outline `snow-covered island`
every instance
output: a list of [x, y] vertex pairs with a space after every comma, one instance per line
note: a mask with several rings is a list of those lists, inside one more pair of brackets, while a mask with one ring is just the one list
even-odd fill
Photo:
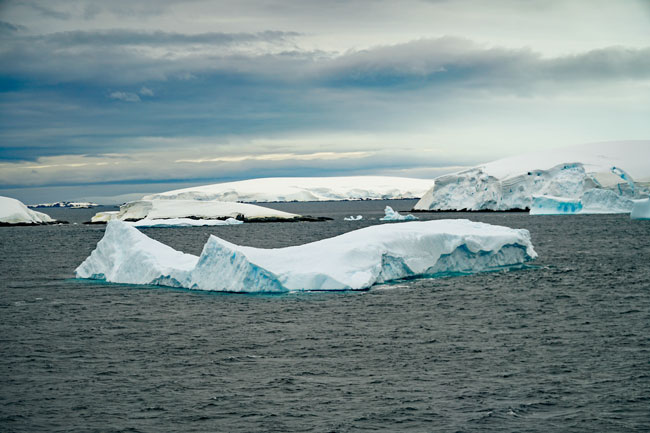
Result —
[[105, 223], [114, 219], [126, 221], [189, 218], [203, 221], [232, 218], [250, 222], [279, 221], [318, 221], [330, 218], [316, 218], [274, 210], [250, 203], [302, 201], [329, 201], [418, 198], [428, 189], [431, 180], [377, 176], [351, 176], [353, 177], [273, 178], [265, 178], [215, 184], [182, 189], [144, 196], [141, 200], [134, 201], [121, 206], [120, 211], [102, 212], [98, 213], [92, 218], [91, 223]]
[[85, 209], [97, 207], [100, 205], [92, 202], [76, 202], [62, 201], [60, 202], [48, 203], [44, 203], [32, 205], [28, 205], [29, 208], [60, 208], [81, 209]]
[[51, 218], [49, 215], [29, 209], [25, 204], [18, 200], [12, 198], [0, 196], [0, 225], [31, 225], [50, 224], [57, 223], [57, 221]]
[[315, 201], [369, 200], [390, 199], [420, 198], [431, 187], [431, 180], [397, 177], [375, 176], [350, 176], [348, 177], [303, 177], [263, 178], [207, 185], [176, 190], [145, 196], [145, 200], [161, 199], [210, 200], [256, 203], [272, 202]]
[[630, 213], [635, 201], [648, 196], [650, 183], [650, 141], [628, 141], [603, 143], [575, 146], [502, 159], [455, 173], [436, 178], [432, 187], [414, 207], [414, 211], [485, 211], [530, 210], [531, 214], [620, 213]]
[[104, 236], [92, 253], [75, 271], [78, 278], [103, 280], [116, 283], [149, 284], [201, 290], [235, 292], [278, 292], [316, 290], [364, 290], [376, 284], [409, 277], [470, 273], [518, 266], [536, 257], [528, 231], [462, 220], [444, 220], [376, 225], [353, 231], [335, 237], [297, 246], [272, 249], [263, 249], [236, 245], [211, 235], [199, 257], [181, 252], [148, 237], [135, 228], [117, 220], [108, 223]]
[[[143, 199], [127, 203], [121, 206], [119, 211], [98, 212], [92, 219], [91, 223], [105, 223], [112, 220], [118, 220], [130, 222], [137, 222], [139, 226], [181, 226], [220, 225], [215, 220], [223, 220], [234, 219], [244, 222], [301, 221], [318, 221], [326, 219], [310, 217], [281, 211], [252, 204], [209, 200], [161, 199]], [[195, 221], [190, 223], [190, 219]]]

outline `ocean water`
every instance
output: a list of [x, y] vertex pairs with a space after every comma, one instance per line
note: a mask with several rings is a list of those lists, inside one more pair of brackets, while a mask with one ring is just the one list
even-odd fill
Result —
[[[454, 432], [650, 432], [650, 221], [631, 221], [627, 215], [537, 216], [515, 213], [438, 213], [417, 215], [422, 219], [463, 218], [530, 230], [539, 257], [532, 269], [448, 278], [413, 280], [375, 287], [365, 292], [307, 293], [280, 295], [236, 295], [72, 280], [74, 268], [82, 262], [102, 236], [103, 226], [0, 227], [0, 432], [346, 432], [371, 431]], [[184, 251], [198, 254], [210, 233], [234, 242], [260, 247], [279, 247], [307, 242], [377, 223], [386, 202], [271, 204], [274, 208], [336, 218], [328, 222], [248, 224], [212, 228], [142, 229], [146, 234]], [[78, 222], [88, 220], [95, 210], [49, 210], [55, 217]], [[410, 210], [414, 201], [388, 202], [399, 210]], [[343, 216], [364, 214], [362, 222], [343, 222]]]

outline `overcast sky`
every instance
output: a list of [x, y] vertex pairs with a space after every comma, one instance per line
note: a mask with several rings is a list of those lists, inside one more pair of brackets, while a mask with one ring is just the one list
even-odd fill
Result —
[[146, 193], [191, 185], [255, 177], [378, 174], [428, 178], [467, 166], [523, 152], [589, 142], [650, 138], [650, 0], [356, 0], [126, 1], [0, 1], [0, 194], [34, 202]]

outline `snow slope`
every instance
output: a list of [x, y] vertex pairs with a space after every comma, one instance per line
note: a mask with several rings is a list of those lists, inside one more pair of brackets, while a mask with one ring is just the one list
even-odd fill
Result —
[[[584, 193], [591, 189], [607, 189], [629, 199], [646, 196], [648, 192], [646, 187], [650, 181], [650, 141], [627, 141], [590, 144], [557, 149], [502, 159], [459, 172], [436, 178], [433, 186], [413, 208], [417, 210], [502, 210], [531, 208], [534, 196], [554, 197], [564, 200], [581, 200]], [[606, 201], [594, 206], [604, 212]], [[605, 196], [593, 196], [589, 199], [599, 198], [610, 200]]]
[[39, 224], [55, 222], [50, 216], [40, 212], [34, 211], [30, 209], [20, 201], [12, 198], [0, 196], [0, 223], [11, 224]]
[[368, 288], [375, 284], [407, 277], [453, 273], [470, 273], [518, 265], [536, 257], [528, 231], [462, 220], [439, 220], [433, 221], [377, 225], [346, 233], [336, 237], [298, 246], [274, 249], [262, 249], [236, 245], [214, 236], [210, 237], [204, 247], [200, 257], [184, 254], [147, 237], [136, 229], [120, 221], [109, 221], [103, 238], [92, 253], [75, 271], [78, 278], [100, 279], [115, 283], [152, 284], [203, 290], [239, 292], [278, 292], [312, 290], [356, 290]]
[[395, 177], [371, 176], [354, 176], [350, 177], [304, 177], [282, 178], [264, 178], [215, 184], [170, 191], [143, 197], [143, 199], [181, 199], [214, 200], [237, 202], [315, 201], [377, 199], [420, 198], [430, 187], [432, 180]]
[[290, 219], [299, 218], [300, 215], [285, 212], [250, 204], [229, 202], [173, 199], [175, 200], [156, 199], [148, 200], [144, 199], [127, 203], [120, 207], [120, 211], [115, 214], [108, 212], [97, 213], [93, 218], [92, 222], [103, 222], [115, 219], [132, 221], [145, 219], [152, 220], [183, 218], [206, 219], [220, 219], [235, 218], [241, 215], [248, 220], [277, 219]]

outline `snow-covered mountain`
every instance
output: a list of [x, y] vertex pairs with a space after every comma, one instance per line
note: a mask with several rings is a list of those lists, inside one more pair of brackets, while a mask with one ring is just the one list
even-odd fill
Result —
[[0, 196], [0, 223], [7, 224], [44, 224], [57, 222], [49, 216], [40, 212], [34, 211], [30, 209], [20, 201], [12, 198]]
[[216, 200], [232, 202], [259, 202], [318, 201], [361, 200], [368, 199], [388, 199], [419, 198], [431, 187], [431, 180], [396, 177], [374, 176], [352, 176], [350, 177], [301, 177], [279, 178], [262, 178], [200, 186], [170, 191], [143, 197], [143, 199], [167, 199]]
[[238, 292], [278, 292], [312, 290], [358, 290], [368, 288], [375, 284], [402, 278], [453, 273], [471, 273], [519, 265], [536, 257], [528, 231], [462, 220], [439, 220], [435, 221], [375, 225], [312, 243], [285, 248], [263, 249], [236, 245], [211, 235], [199, 257], [183, 253], [152, 239], [121, 221], [109, 221], [103, 238], [92, 253], [75, 271], [78, 278], [100, 279], [110, 282], [136, 284], [151, 284], [204, 290]]
[[[629, 212], [633, 204], [632, 199], [647, 197], [650, 183], [650, 140], [599, 143], [555, 149], [502, 159], [455, 173], [436, 178], [433, 185], [415, 206], [414, 210], [491, 210], [536, 209], [533, 213], [550, 213]], [[586, 193], [591, 190], [604, 190], [612, 193]], [[569, 201], [576, 206], [568, 206]]]

